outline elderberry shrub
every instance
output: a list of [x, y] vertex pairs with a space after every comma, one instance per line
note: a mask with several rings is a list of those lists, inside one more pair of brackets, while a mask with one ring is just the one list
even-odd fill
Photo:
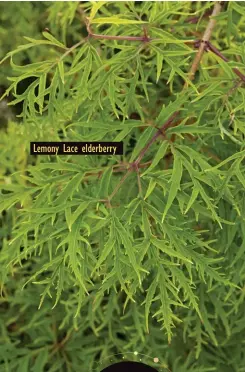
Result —
[[[245, 213], [244, 83], [245, 79], [245, 8], [242, 2], [148, 2], [87, 2], [11, 2], [0, 6], [1, 86], [3, 102], [10, 101], [13, 114], [4, 119], [0, 139], [0, 266], [1, 301], [0, 306], [0, 371], [82, 371], [101, 371], [103, 365], [121, 361], [122, 355], [129, 361], [141, 362], [150, 367], [172, 372], [231, 371], [243, 372], [245, 363], [244, 343]], [[30, 155], [30, 142], [108, 142], [123, 142], [124, 155]]]

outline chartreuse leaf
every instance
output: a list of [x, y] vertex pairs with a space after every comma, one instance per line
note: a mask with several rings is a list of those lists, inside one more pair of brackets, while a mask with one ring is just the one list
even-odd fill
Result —
[[174, 61], [166, 56], [165, 57], [165, 61], [172, 67], [173, 71], [183, 78], [183, 80], [191, 86], [198, 95], [199, 95], [199, 93], [196, 87], [188, 77], [187, 74], [182, 71], [181, 68], [178, 67]]
[[162, 316], [157, 320], [163, 322], [163, 325], [161, 329], [165, 329], [167, 334], [168, 342], [170, 343], [172, 335], [172, 328], [174, 325], [173, 320], [174, 316], [171, 308], [171, 302], [169, 294], [167, 290], [166, 281], [166, 277], [161, 267], [160, 266], [159, 271], [157, 277], [158, 277], [159, 291], [160, 289], [159, 297], [161, 304], [160, 309], [156, 312], [154, 313], [153, 317], [158, 316]]
[[135, 90], [139, 79], [139, 72], [137, 68], [136, 71], [133, 71], [132, 74], [133, 75], [130, 82], [129, 86], [127, 88], [127, 93], [125, 101], [125, 108], [126, 112], [128, 112], [130, 107], [131, 107], [134, 103], [137, 108], [137, 98], [135, 94]]
[[158, 287], [158, 282], [155, 280], [153, 280], [149, 288], [148, 288], [146, 297], [142, 305], [145, 304], [145, 311], [146, 327], [148, 334], [149, 332], [149, 318], [150, 310], [152, 303], [154, 299], [155, 293]]
[[101, 266], [110, 254], [114, 255], [113, 254], [113, 250], [115, 249], [116, 240], [116, 236], [114, 234], [114, 230], [112, 224], [113, 224], [113, 220], [112, 223], [110, 227], [110, 232], [109, 237], [102, 250], [100, 253], [100, 255], [95, 267], [92, 273], [93, 274], [97, 269], [101, 267]]
[[173, 274], [176, 279], [179, 283], [181, 288], [183, 288], [186, 298], [187, 299], [188, 299], [190, 303], [196, 311], [201, 319], [202, 319], [202, 315], [201, 315], [199, 307], [197, 301], [197, 296], [195, 296], [195, 295], [192, 288], [190, 284], [190, 282], [179, 268], [175, 266], [170, 266], [170, 270]]
[[36, 272], [26, 281], [22, 287], [22, 289], [30, 282], [31, 282], [35, 279], [41, 274], [49, 269], [54, 266], [55, 268], [54, 272], [53, 273], [54, 277], [56, 277], [58, 268], [59, 268], [63, 261], [63, 257], [57, 256], [57, 257], [44, 264], [40, 270]]
[[126, 206], [125, 211], [122, 217], [122, 219], [126, 221], [126, 224], [131, 225], [132, 221], [132, 218], [134, 215], [141, 202], [141, 200], [138, 196], [137, 198], [135, 198]]
[[146, 85], [146, 80], [144, 71], [142, 67], [142, 62], [139, 56], [137, 56], [137, 69], [139, 72], [139, 74], [141, 78], [141, 84], [143, 85], [143, 89], [147, 100], [149, 103], [149, 99], [148, 92]]
[[58, 68], [60, 77], [63, 84], [65, 84], [64, 75], [65, 75], [64, 70], [64, 65], [62, 60], [58, 62]]
[[188, 101], [188, 95], [187, 93], [185, 94], [180, 94], [176, 99], [174, 102], [170, 102], [166, 107], [164, 104], [157, 118], [157, 123], [159, 123], [161, 125], [169, 119], [171, 115], [175, 113], [178, 110], [183, 110], [185, 109], [180, 107], [184, 104], [183, 103]]
[[56, 290], [56, 299], [54, 304], [52, 308], [52, 309], [55, 308], [58, 303], [59, 299], [60, 299], [61, 295], [65, 288], [64, 286], [65, 282], [65, 267], [62, 265], [60, 265], [58, 269], [58, 272], [57, 277], [58, 275]]
[[103, 173], [100, 183], [100, 186], [97, 197], [99, 198], [103, 198], [104, 196], [106, 199], [109, 195], [109, 187], [110, 185], [113, 172], [113, 167], [108, 167]]
[[73, 224], [77, 219], [88, 207], [90, 203], [90, 201], [82, 201], [78, 206], [74, 212], [72, 214], [71, 212], [71, 208], [67, 208], [65, 209], [66, 215], [66, 219], [69, 230], [71, 231], [71, 227]]
[[63, 44], [59, 41], [52, 35], [48, 32], [45, 31], [42, 33], [44, 37], [48, 40], [54, 45], [56, 45], [62, 48], [66, 48], [64, 44]]
[[158, 82], [161, 74], [163, 61], [163, 55], [161, 53], [157, 52], [156, 57], [157, 73], [156, 79], [156, 83]]
[[72, 196], [75, 191], [78, 190], [79, 186], [80, 185], [84, 175], [79, 173], [78, 173], [69, 181], [64, 189], [55, 201], [56, 204], [64, 203], [68, 198], [72, 199]]
[[39, 83], [38, 93], [37, 102], [39, 106], [39, 111], [41, 115], [42, 113], [44, 100], [46, 84], [47, 74], [45, 73], [43, 74], [42, 74], [40, 78]]
[[70, 231], [71, 231], [71, 222], [70, 224], [72, 214], [71, 213], [71, 208], [69, 207], [70, 208], [66, 208], [65, 211], [65, 215], [67, 224]]
[[[86, 52], [88, 48], [91, 48], [91, 45], [89, 45], [86, 43], [85, 42], [79, 49], [76, 49], [76, 53], [77, 52], [73, 59], [72, 64], [70, 69], [67, 73], [67, 75], [71, 75], [76, 72], [80, 70], [81, 67], [83, 67], [85, 63], [84, 59], [79, 63], [78, 63], [82, 58], [83, 56]], [[80, 67], [78, 67], [76, 71], [75, 68], [77, 65], [82, 66]]]
[[84, 92], [91, 100], [91, 93], [88, 88], [88, 83], [89, 77], [92, 67], [92, 54], [90, 48], [87, 52], [86, 58], [84, 60], [84, 68], [83, 73], [78, 86], [77, 85], [78, 90], [78, 94], [77, 103], [78, 105], [79, 94], [81, 94]]
[[89, 17], [90, 21], [92, 21], [100, 8], [108, 2], [104, 1], [98, 1], [100, 2], [95, 1], [94, 3], [93, 1], [92, 7], [90, 12], [90, 16]]
[[148, 216], [143, 204], [141, 204], [142, 216], [143, 234], [144, 232], [145, 239], [149, 241], [151, 237], [151, 230], [149, 221]]
[[245, 190], [245, 175], [242, 173], [241, 168], [241, 163], [243, 159], [244, 158], [240, 158], [235, 161], [236, 165], [235, 169], [236, 171], [235, 173], [237, 178], [240, 182], [244, 188]]
[[[210, 196], [208, 196], [204, 188], [200, 182], [199, 182], [198, 178], [205, 182], [205, 179], [200, 176], [199, 172], [198, 172], [194, 169], [192, 165], [186, 158], [181, 155], [180, 155], [182, 159], [182, 162], [184, 166], [187, 170], [192, 180], [194, 187], [195, 190], [197, 190], [207, 206], [208, 210], [210, 210], [214, 219], [218, 222], [222, 229], [221, 220], [215, 210], [216, 206], [214, 205], [213, 200]], [[188, 204], [188, 208], [189, 210], [189, 205], [192, 205], [195, 200], [196, 192], [193, 191], [193, 193], [190, 200]], [[201, 162], [200, 164], [205, 166], [206, 167], [205, 165]], [[207, 182], [208, 184], [209, 186], [209, 182]]]
[[175, 251], [171, 246], [168, 246], [164, 240], [159, 240], [155, 238], [151, 238], [151, 243], [157, 248], [164, 253], [165, 253], [171, 257], [175, 257], [187, 262], [192, 263], [192, 261], [191, 261], [186, 257], [179, 252]]
[[145, 21], [132, 20], [120, 18], [116, 16], [110, 16], [112, 17], [107, 17], [93, 18], [91, 21], [92, 24], [113, 24], [120, 25], [141, 24], [145, 24], [149, 22]]
[[162, 220], [163, 222], [168, 212], [168, 211], [172, 204], [177, 194], [178, 190], [180, 190], [180, 183], [182, 176], [183, 169], [182, 165], [182, 161], [180, 156], [177, 150], [175, 150], [172, 145], [172, 150], [174, 157], [173, 171], [172, 174], [170, 181], [171, 183], [169, 191], [168, 198], [163, 215]]
[[147, 189], [146, 193], [144, 197], [144, 200], [146, 200], [154, 190], [157, 184], [157, 181], [153, 178], [151, 178]]
[[210, 84], [209, 85], [207, 88], [194, 99], [193, 98], [192, 103], [199, 101], [199, 100], [208, 95], [211, 95], [212, 92], [216, 92], [214, 93], [217, 94], [217, 88], [222, 84], [222, 80], [218, 81], [216, 81]]
[[80, 236], [79, 231], [80, 233], [81, 224], [79, 220], [77, 220], [72, 226], [70, 231], [65, 239], [58, 245], [57, 249], [61, 246], [67, 243], [68, 247], [66, 252], [64, 256], [64, 265], [68, 260], [68, 266], [73, 272], [78, 282], [86, 293], [88, 294], [88, 292], [82, 276], [81, 274], [82, 272], [82, 267], [84, 264], [84, 257], [81, 250], [81, 244], [78, 243]]
[[146, 170], [146, 171], [142, 173], [142, 177], [147, 174], [158, 165], [159, 162], [165, 155], [169, 146], [169, 142], [165, 140], [164, 139], [160, 145], [157, 151], [151, 164]]
[[[120, 283], [122, 289], [124, 290], [128, 297], [132, 302], [136, 302], [134, 298], [133, 297], [133, 293], [127, 287], [124, 279], [122, 273], [122, 268], [120, 258], [121, 254], [119, 254], [119, 250], [117, 245], [116, 253], [115, 264], [115, 269], [116, 275]], [[124, 306], [124, 310], [125, 310], [128, 300], [126, 299]]]
[[[1, 64], [10, 57], [11, 57], [16, 54], [24, 50], [26, 50], [35, 46], [37, 45], [34, 43], [30, 43], [28, 44], [22, 45], [17, 47], [17, 49], [13, 51], [7, 53], [5, 57], [1, 60], [0, 59], [0, 64]], [[6, 94], [5, 92], [4, 97]], [[0, 97], [3, 98], [3, 97], [4, 96]]]
[[113, 219], [115, 224], [115, 228], [117, 233], [117, 240], [119, 244], [122, 243], [125, 249], [125, 251], [127, 255], [132, 266], [132, 268], [136, 273], [140, 284], [141, 286], [141, 278], [140, 271], [148, 273], [148, 271], [143, 268], [139, 266], [135, 255], [134, 248], [131, 241], [131, 237], [128, 230], [126, 230], [122, 224], [116, 216], [114, 214]]
[[110, 75], [108, 83], [109, 87], [108, 94], [109, 92], [109, 97], [112, 107], [114, 113], [117, 118], [119, 119], [119, 117], [118, 112], [116, 107], [115, 92], [116, 88], [115, 83], [115, 77], [113, 73], [113, 71]]
[[204, 189], [201, 185], [199, 181], [195, 179], [193, 179], [194, 187], [198, 189], [200, 193], [201, 196], [205, 202], [208, 208], [212, 213], [213, 217], [219, 224], [222, 227], [219, 216], [217, 214], [213, 205], [212, 199], [207, 195]]
[[186, 214], [190, 208], [191, 208], [193, 204], [196, 200], [199, 194], [199, 189], [194, 187], [193, 188], [192, 193], [187, 205], [186, 209], [184, 213]]
[[217, 128], [203, 126], [189, 125], [182, 125], [182, 124], [175, 127], [167, 129], [167, 134], [169, 134], [176, 133], [176, 134], [180, 133], [199, 134], [211, 134], [216, 135], [214, 134], [219, 134], [219, 129]]
[[234, 160], [238, 158], [241, 158], [241, 161], [245, 156], [245, 150], [239, 152], [237, 152], [226, 159], [215, 166], [213, 167], [211, 167], [207, 169], [205, 169], [205, 172], [208, 172], [213, 171], [221, 167], [226, 164], [232, 160]]
[[148, 127], [139, 137], [137, 141], [137, 143], [132, 153], [130, 160], [131, 163], [137, 156], [143, 148], [147, 142], [151, 138], [153, 133], [154, 133], [155, 129], [151, 127]]

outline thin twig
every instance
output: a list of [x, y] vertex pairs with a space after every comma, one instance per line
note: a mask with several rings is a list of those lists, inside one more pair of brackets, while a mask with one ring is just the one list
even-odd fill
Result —
[[[213, 45], [209, 42], [206, 43], [206, 48], [208, 52], [209, 50], [218, 56], [223, 60], [226, 62], [229, 62], [229, 60]], [[231, 69], [233, 70], [233, 71], [244, 83], [245, 81], [245, 75], [236, 67]]]
[[[210, 40], [212, 32], [216, 23], [216, 19], [213, 17], [215, 17], [220, 13], [221, 9], [221, 2], [219, 1], [215, 3], [211, 17], [211, 18], [207, 26], [202, 39], [197, 53], [193, 62], [190, 70], [188, 76], [190, 80], [193, 80], [196, 72], [198, 68], [202, 57], [205, 51], [206, 45], [206, 43]], [[188, 83], [186, 82], [184, 87], [188, 86]]]
[[151, 139], [140, 152], [136, 160], [133, 164], [135, 164], [139, 165], [140, 162], [147, 151], [152, 144], [156, 141], [159, 136], [164, 135], [167, 129], [168, 128], [172, 125], [173, 121], [179, 113], [179, 111], [175, 111], [170, 117], [158, 130], [158, 132], [154, 134], [154, 135]]
[[111, 201], [111, 200], [117, 192], [126, 179], [132, 171], [133, 169], [130, 167], [121, 179], [114, 190], [108, 198], [109, 202]]

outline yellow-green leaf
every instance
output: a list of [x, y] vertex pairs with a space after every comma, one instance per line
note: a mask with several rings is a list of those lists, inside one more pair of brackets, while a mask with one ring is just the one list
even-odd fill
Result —
[[114, 24], [118, 25], [123, 24], [145, 24], [149, 22], [143, 21], [134, 20], [124, 19], [120, 18], [116, 16], [111, 16], [113, 17], [102, 17], [94, 19], [91, 20], [91, 23], [94, 24]]

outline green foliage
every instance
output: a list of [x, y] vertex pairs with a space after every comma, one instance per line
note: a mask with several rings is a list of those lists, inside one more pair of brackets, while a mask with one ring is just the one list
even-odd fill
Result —
[[[214, 3], [198, 2], [91, 2], [11, 3], [9, 7], [2, 7], [0, 33], [13, 33], [17, 37], [3, 42], [2, 68], [9, 76], [2, 99], [12, 95], [10, 106], [21, 105], [20, 121], [9, 121], [7, 128], [1, 130], [0, 205], [1, 216], [0, 275], [1, 292], [0, 305], [0, 371], [100, 371], [103, 366], [121, 358], [138, 359], [131, 353], [137, 350], [146, 364], [153, 365], [154, 355], [159, 358], [162, 371], [182, 372], [191, 371], [243, 372], [245, 363], [244, 343], [245, 217], [245, 133], [244, 114], [245, 8], [241, 2], [231, 2], [223, 6], [210, 40], [228, 58], [227, 62], [211, 51], [205, 52], [194, 80], [190, 78], [189, 71], [196, 52], [192, 42], [203, 37]], [[30, 156], [29, 151], [30, 141], [124, 141], [124, 156]], [[12, 19], [20, 10], [28, 21], [19, 24]], [[42, 34], [37, 28], [36, 20], [45, 20]]]

